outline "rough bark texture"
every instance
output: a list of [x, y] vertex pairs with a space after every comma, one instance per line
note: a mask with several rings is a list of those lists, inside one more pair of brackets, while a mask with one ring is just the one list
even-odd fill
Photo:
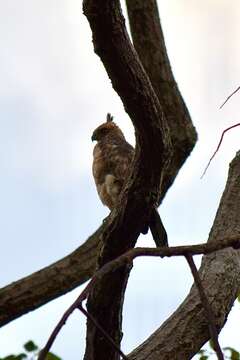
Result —
[[[102, 227], [74, 252], [55, 263], [37, 272], [15, 282], [5, 287], [0, 290], [0, 308], [5, 310], [0, 313], [0, 326], [30, 311], [35, 309], [53, 299], [66, 293], [90, 278], [94, 271], [98, 253], [100, 239], [104, 234]], [[142, 54], [144, 52], [146, 58], [150, 52], [153, 58], [155, 51], [158, 53], [158, 47], [165, 49], [164, 40], [162, 36], [161, 28], [157, 23], [156, 13], [153, 17], [155, 26], [155, 31], [150, 30], [154, 36], [145, 42], [141, 41], [141, 52], [137, 49], [148, 72], [159, 98], [161, 98], [167, 90], [168, 94], [169, 107], [167, 108], [164, 100], [162, 105], [165, 114], [165, 118], [170, 122], [168, 113], [171, 109], [172, 114], [176, 116], [175, 122], [176, 130], [174, 136], [170, 123], [170, 136], [177, 138], [177, 134], [182, 134], [179, 140], [176, 140], [176, 144], [182, 144], [182, 155], [185, 151], [184, 146], [188, 149], [185, 154], [186, 158], [194, 143], [196, 136], [187, 112], [181, 104], [182, 100], [173, 99], [181, 96], [176, 86], [170, 86], [175, 83], [169, 68], [167, 54], [165, 51], [161, 51], [161, 59], [159, 64], [147, 68], [146, 63], [147, 62]], [[171, 173], [176, 175], [181, 165], [181, 160], [177, 160], [179, 156], [184, 162], [184, 159], [174, 150], [171, 160], [171, 169], [163, 173], [163, 187], [160, 195], [162, 199], [173, 180]], [[158, 81], [154, 83], [154, 78], [161, 76], [162, 73], [166, 74], [161, 82], [162, 92], [157, 90]], [[156, 7], [150, 0], [147, 12], [156, 12]], [[135, 98], [135, 92], [134, 85], [129, 91], [129, 97]], [[135, 11], [129, 13], [131, 23], [137, 20], [131, 20], [131, 16], [135, 18]], [[134, 40], [136, 48], [139, 41], [135, 33]], [[129, 81], [122, 85], [123, 89], [128, 87]], [[141, 113], [141, 102], [137, 105]], [[164, 87], [165, 82], [169, 82], [169, 86]], [[171, 91], [175, 93], [171, 101]], [[156, 66], [155, 73], [150, 71]], [[142, 13], [139, 22], [143, 22]], [[139, 32], [139, 38], [143, 37]], [[134, 1], [132, 1], [132, 8], [134, 5]], [[153, 64], [157, 64], [155, 60]]]
[[[153, 206], [159, 201], [162, 170], [166, 169], [170, 155], [170, 145], [167, 130], [163, 121], [164, 116], [157, 97], [133, 47], [126, 31], [125, 24], [118, 1], [107, 1], [101, 2], [89, 0], [84, 0], [84, 12], [88, 19], [93, 33], [93, 42], [95, 51], [100, 57], [112, 82], [113, 87], [122, 99], [125, 108], [134, 124], [136, 136], [136, 151], [133, 171], [120, 199], [119, 206], [112, 212], [108, 226], [104, 234], [104, 245], [99, 260], [99, 267], [122, 254], [134, 246], [142, 228], [142, 224], [147, 223]], [[124, 294], [130, 268], [124, 266], [114, 272], [103, 277], [96, 285], [89, 296], [87, 306], [89, 311], [116, 343], [120, 344], [122, 335], [121, 330], [121, 317]], [[85, 359], [106, 359], [117, 360], [119, 355], [89, 320], [87, 326], [87, 343]]]
[[168, 57], [159, 17], [158, 8], [156, 0], [126, 0], [131, 32], [134, 46], [147, 73], [157, 96], [161, 104], [165, 118], [169, 128], [171, 140], [173, 144], [173, 153], [170, 160], [171, 165], [168, 170], [164, 175], [162, 187], [162, 194], [171, 186], [178, 172], [193, 148], [197, 139], [197, 135], [192, 123], [188, 110], [185, 104], [173, 75]]
[[[104, 246], [99, 261], [99, 267], [115, 258], [134, 246], [143, 223], [146, 223], [153, 205], [159, 202], [162, 190], [161, 183], [163, 174], [169, 174], [169, 162], [172, 157], [169, 144], [169, 134], [166, 130], [167, 123], [158, 98], [155, 93], [148, 77], [128, 37], [118, 1], [108, 1], [100, 2], [92, 0], [84, 0], [84, 12], [88, 19], [93, 33], [93, 42], [95, 51], [100, 57], [111, 80], [113, 87], [122, 99], [125, 108], [133, 122], [136, 135], [136, 156], [133, 171], [121, 199], [121, 207], [113, 213], [108, 227], [104, 235]], [[120, 345], [121, 335], [121, 315], [125, 289], [130, 269], [124, 266], [112, 274], [108, 274], [98, 282], [89, 297], [87, 306], [89, 311], [112, 337], [116, 343]], [[102, 359], [118, 360], [119, 355], [106, 341], [92, 323], [88, 321], [87, 326], [87, 346], [85, 356], [85, 360]], [[191, 144], [184, 155], [184, 160], [195, 140], [191, 139]], [[171, 183], [168, 178], [165, 188]]]
[[[175, 312], [163, 324], [158, 330], [154, 333], [141, 345], [129, 355], [129, 360], [180, 360], [185, 360], [190, 359], [202, 346], [209, 338], [208, 324], [196, 287], [193, 286], [188, 296]], [[204, 288], [213, 310], [219, 332], [225, 323], [229, 312], [238, 293], [240, 288], [240, 251], [229, 248], [204, 256], [200, 270], [200, 275], [203, 282]], [[220, 240], [224, 237], [240, 236], [240, 193], [239, 189], [240, 169], [240, 152], [236, 157], [231, 163], [228, 180], [216, 216], [212, 229], [209, 236], [209, 242]]]
[[[112, 82], [114, 88], [122, 99], [125, 108], [133, 122], [136, 133], [136, 157], [132, 172], [121, 197], [117, 209], [113, 211], [104, 225], [83, 245], [69, 256], [42, 270], [4, 288], [0, 292], [0, 324], [2, 325], [35, 308], [63, 294], [90, 278], [96, 267], [96, 259], [99, 253], [99, 247], [102, 247], [98, 261], [100, 267], [133, 247], [144, 222], [146, 222], [153, 206], [161, 200], [192, 148], [196, 140], [196, 134], [172, 74], [167, 55], [155, 0], [127, 0], [127, 4], [133, 40], [135, 48], [131, 45], [125, 27], [118, 0], [84, 0], [84, 9], [93, 32], [93, 40], [95, 51], [100, 57]], [[131, 360], [190, 359], [209, 338], [208, 324], [195, 286], [193, 286], [187, 298], [170, 318], [148, 339], [128, 356]], [[218, 329], [222, 328], [240, 287], [240, 252], [229, 248], [203, 257], [200, 273], [201, 277], [216, 318]], [[89, 297], [88, 309], [119, 345], [121, 338], [121, 317], [124, 294], [131, 266], [122, 266], [121, 268], [103, 277], [96, 285]], [[239, 188], [240, 166], [240, 153], [231, 164], [228, 181], [209, 238], [209, 242], [240, 235], [240, 195]], [[88, 323], [86, 360], [116, 360], [120, 357], [105, 341], [92, 324]]]

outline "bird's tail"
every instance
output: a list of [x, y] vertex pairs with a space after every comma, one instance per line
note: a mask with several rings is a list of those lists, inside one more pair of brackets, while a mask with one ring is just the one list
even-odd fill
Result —
[[157, 210], [158, 209], [153, 209], [152, 213], [150, 218], [149, 225], [153, 238], [154, 241], [157, 247], [168, 247], [168, 238], [167, 233], [161, 220], [161, 218]]

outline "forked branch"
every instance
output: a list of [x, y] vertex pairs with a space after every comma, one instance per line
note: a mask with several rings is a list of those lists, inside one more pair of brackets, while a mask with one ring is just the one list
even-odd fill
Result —
[[[194, 263], [193, 264], [192, 255], [208, 254], [230, 247], [236, 249], [240, 249], [240, 236], [229, 239], [223, 239], [214, 243], [194, 245], [190, 246], [182, 246], [165, 248], [136, 248], [131, 250], [106, 264], [96, 272], [89, 283], [76, 300], [64, 314], [52, 333], [46, 345], [40, 354], [38, 360], [44, 360], [47, 353], [50, 349], [59, 332], [67, 320], [74, 310], [79, 308], [82, 312], [90, 318], [96, 327], [96, 320], [92, 315], [83, 310], [82, 303], [88, 296], [88, 295], [96, 284], [99, 281], [107, 274], [127, 264], [131, 264], [134, 259], [141, 256], [163, 257], [185, 256], [188, 262], [194, 277], [195, 282], [199, 290], [202, 302], [207, 311], [211, 329], [211, 334], [216, 344], [217, 349], [216, 330], [213, 330], [215, 326], [215, 321], [213, 317], [213, 314], [209, 305]], [[102, 327], [98, 324], [97, 326], [100, 327], [100, 332], [110, 341], [112, 346], [123, 356], [125, 356], [115, 343], [105, 331], [102, 331]]]

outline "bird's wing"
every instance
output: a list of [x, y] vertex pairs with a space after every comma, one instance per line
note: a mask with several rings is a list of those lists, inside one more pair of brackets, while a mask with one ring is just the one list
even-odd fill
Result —
[[116, 145], [113, 145], [108, 157], [110, 174], [112, 174], [119, 183], [123, 184], [127, 177], [129, 173], [134, 155], [134, 148], [129, 144], [125, 141], [120, 144]]
[[128, 176], [134, 154], [134, 148], [129, 144], [125, 140], [117, 143], [108, 143], [98, 144], [95, 153], [95, 158], [93, 166], [93, 172], [95, 180], [97, 187], [98, 193], [103, 203], [111, 209], [115, 206], [117, 200], [122, 188], [124, 182]]

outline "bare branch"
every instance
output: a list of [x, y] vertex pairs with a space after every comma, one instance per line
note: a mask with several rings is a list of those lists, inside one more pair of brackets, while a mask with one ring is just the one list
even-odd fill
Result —
[[[0, 290], [0, 306], [3, 310], [0, 314], [0, 326], [4, 325], [20, 316], [29, 312], [64, 294], [85, 282], [91, 277], [95, 270], [100, 246], [103, 235], [103, 227], [101, 227], [81, 246], [72, 253], [57, 262], [38, 271], [5, 287]], [[159, 20], [156, 4], [151, 0], [139, 2], [142, 8], [145, 4], [149, 4], [148, 9], [142, 9], [145, 11], [140, 11], [141, 17], [138, 23], [142, 24], [141, 30], [148, 29], [152, 22], [156, 30], [147, 32], [143, 35], [148, 37], [147, 42], [141, 41], [141, 33], [139, 33], [139, 39], [134, 35], [134, 44], [147, 71], [158, 97], [162, 102], [162, 107], [172, 135], [171, 127], [177, 126], [174, 132], [174, 143], [178, 150], [174, 150], [173, 157], [176, 161], [176, 166], [175, 170], [169, 170], [163, 174], [163, 184], [160, 196], [162, 200], [168, 189], [171, 185], [179, 169], [190, 151], [196, 139], [196, 135], [191, 123], [187, 110], [183, 101], [178, 98], [178, 90], [171, 71], [163, 39], [161, 27], [158, 22]], [[132, 33], [136, 32], [133, 28], [133, 23], [137, 24], [135, 18], [136, 12], [134, 11], [135, 1], [129, 1], [128, 7]], [[158, 47], [164, 51], [159, 52]], [[153, 38], [148, 38], [151, 33]], [[175, 168], [171, 165], [171, 169]]]
[[215, 318], [210, 305], [209, 303], [200, 279], [196, 266], [192, 257], [193, 256], [188, 254], [187, 256], [186, 254], [186, 259], [188, 263], [190, 268], [196, 285], [198, 289], [202, 304], [205, 310], [207, 319], [209, 323], [209, 330], [216, 354], [217, 354], [218, 360], [224, 360], [224, 357], [219, 344], [218, 339], [218, 334], [216, 326]]
[[226, 132], [240, 125], [240, 123], [238, 123], [236, 124], [231, 126], [227, 128], [222, 132], [220, 140], [215, 151], [211, 157], [205, 169], [204, 170], [202, 176], [201, 174], [201, 179], [203, 178], [206, 172], [209, 167], [211, 162], [215, 156], [219, 149], [223, 140], [223, 138]]
[[[104, 244], [99, 261], [100, 267], [128, 250], [134, 246], [142, 228], [142, 224], [147, 223], [153, 207], [159, 202], [161, 191], [160, 186], [163, 174], [168, 168], [171, 151], [171, 144], [168, 134], [167, 127], [160, 104], [147, 75], [131, 43], [125, 27], [125, 21], [122, 15], [119, 1], [106, 0], [102, 2], [94, 0], [83, 0], [83, 6], [84, 12], [89, 22], [93, 35], [93, 41], [95, 52], [99, 55], [111, 80], [113, 87], [121, 98], [125, 108], [134, 125], [136, 137], [136, 147], [134, 165], [126, 186], [119, 199], [119, 204], [112, 213], [110, 221], [104, 235]], [[108, 274], [99, 281], [88, 298], [87, 309], [106, 330], [116, 343], [120, 344], [122, 334], [121, 327], [123, 298], [130, 268], [122, 267], [113, 274]], [[88, 320], [87, 325], [87, 343], [85, 359], [106, 359], [117, 360], [119, 356], [107, 343], [102, 340], [97, 329]]]
[[230, 98], [240, 90], [240, 85], [234, 92], [230, 94], [224, 102], [220, 107], [220, 109], [225, 105]]
[[[208, 325], [196, 286], [193, 286], [189, 294], [183, 302], [178, 308], [156, 331], [128, 356], [132, 360], [158, 360], [161, 353], [161, 360], [165, 360], [169, 359], [174, 360], [186, 360], [192, 358], [209, 339], [209, 330]], [[228, 248], [203, 256], [201, 265], [199, 272], [204, 289], [213, 311], [219, 332], [226, 322], [228, 314], [240, 290], [240, 251]], [[215, 242], [221, 242], [223, 237], [236, 238], [240, 235], [240, 193], [239, 189], [240, 167], [240, 151], [231, 163], [227, 182], [209, 237], [208, 243], [209, 245]]]
[[94, 318], [89, 312], [82, 307], [82, 304], [80, 304], [78, 308], [79, 308], [82, 312], [99, 330], [105, 337], [107, 340], [117, 352], [121, 355], [123, 359], [128, 360], [127, 356], [123, 353], [121, 349], [119, 348], [108, 334], [102, 327]]
[[[96, 272], [89, 283], [84, 290], [83, 290], [75, 301], [64, 314], [59, 322], [54, 329], [48, 340], [46, 345], [40, 354], [38, 360], [44, 360], [47, 353], [50, 349], [53, 343], [61, 329], [65, 324], [68, 318], [77, 307], [86, 315], [90, 318], [93, 323], [104, 335], [113, 346], [121, 355], [126, 357], [112, 339], [103, 328], [90, 313], [86, 311], [84, 312], [82, 306], [82, 302], [86, 299], [93, 288], [96, 284], [96, 282], [102, 279], [107, 274], [127, 264], [131, 264], [134, 259], [141, 256], [165, 257], [180, 256], [184, 256], [186, 257], [193, 274], [196, 283], [198, 287], [203, 304], [211, 314], [209, 316], [211, 323], [215, 324], [212, 313], [205, 294], [203, 296], [203, 290], [198, 273], [196, 274], [194, 267], [195, 265], [192, 259], [192, 255], [208, 254], [230, 247], [236, 249], [240, 249], [240, 236], [230, 239], [225, 239], [207, 244], [201, 244], [197, 245], [185, 246], [154, 248], [136, 248], [131, 250], [106, 264]], [[214, 330], [213, 332], [213, 338], [214, 336]]]
[[58, 334], [62, 328], [65, 324], [68, 318], [72, 313], [75, 309], [79, 309], [94, 325], [103, 335], [115, 350], [121, 355], [123, 359], [128, 360], [127, 356], [126, 356], [103, 328], [94, 318], [88, 311], [83, 308], [82, 303], [86, 298], [97, 278], [96, 276], [96, 278], [91, 280], [91, 281], [81, 293], [79, 296], [75, 301], [67, 310], [63, 315], [61, 319], [57, 325], [54, 329], [47, 342], [43, 349], [40, 352], [38, 356], [38, 360], [45, 360], [49, 351], [55, 340]]
[[179, 170], [192, 150], [197, 140], [197, 135], [187, 108], [182, 97], [172, 72], [165, 44], [163, 31], [161, 27], [157, 2], [156, 0], [126, 0], [127, 9], [132, 37], [134, 46], [145, 69], [161, 105], [167, 123], [169, 128], [169, 133], [171, 140], [174, 145], [170, 160], [171, 165], [168, 170], [163, 174], [162, 193], [161, 200], [165, 192], [171, 185], [175, 179]]
[[45, 346], [40, 352], [38, 356], [38, 360], [45, 360], [47, 354], [55, 340], [58, 334], [61, 329], [65, 324], [68, 318], [75, 309], [79, 307], [79, 303], [80, 305], [84, 299], [85, 301], [88, 291], [88, 289], [90, 285], [90, 283], [89, 283], [72, 305], [71, 305], [63, 315], [56, 327], [54, 329]]

